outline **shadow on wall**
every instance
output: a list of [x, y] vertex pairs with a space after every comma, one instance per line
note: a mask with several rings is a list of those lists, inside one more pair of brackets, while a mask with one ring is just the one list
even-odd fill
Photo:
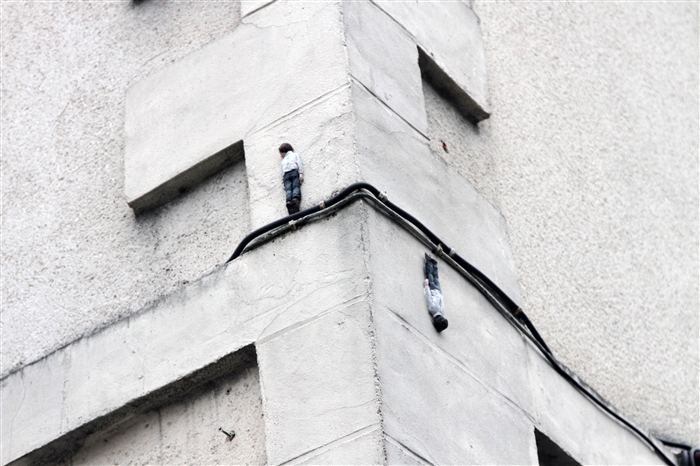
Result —
[[56, 464], [60, 465], [146, 463], [161, 464], [187, 462], [192, 463], [206, 463], [265, 464], [266, 460], [262, 406], [256, 351], [252, 344], [184, 378], [128, 404], [61, 438], [20, 460], [35, 464]]

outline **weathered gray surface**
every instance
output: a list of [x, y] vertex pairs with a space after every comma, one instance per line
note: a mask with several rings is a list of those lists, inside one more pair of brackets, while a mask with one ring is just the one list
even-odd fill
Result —
[[330, 197], [331, 193], [359, 180], [355, 152], [353, 134], [354, 122], [350, 89], [348, 85], [344, 85], [307, 104], [290, 115], [246, 137], [246, 172], [249, 178], [252, 228], [258, 228], [288, 214], [285, 205], [285, 194], [280, 171], [280, 157], [277, 149], [282, 142], [291, 142], [302, 159], [306, 173], [302, 188], [301, 209], [308, 208]]
[[[230, 31], [239, 22], [236, 3], [195, 12], [182, 3], [111, 4], [109, 10], [53, 4], [3, 4], [3, 66], [13, 67], [2, 119], [13, 123], [3, 140], [3, 242], [3, 300], [3, 368], [25, 368], [3, 379], [3, 462], [123, 407], [255, 341], [266, 348], [261, 380], [278, 374], [300, 390], [272, 381], [270, 418], [303, 419], [303, 405], [285, 406], [282, 399], [320, 391], [332, 410], [315, 412], [338, 428], [330, 433], [309, 421], [304, 439], [274, 425], [266, 425], [267, 447], [280, 461], [331, 462], [420, 461], [420, 456], [471, 461], [532, 462], [534, 425], [552, 437], [561, 425], [570, 430], [556, 438], [569, 451], [574, 442], [589, 447], [580, 457], [598, 464], [608, 448], [616, 462], [623, 447], [640, 463], [658, 460], [619, 427], [605, 422], [537, 360], [520, 367], [522, 343], [470, 288], [446, 296], [451, 333], [435, 336], [418, 292], [422, 248], [359, 207], [280, 239], [187, 287], [223, 260], [246, 231], [283, 213], [276, 147], [284, 137], [299, 149], [309, 168], [304, 201], [309, 206], [351, 181], [367, 178], [421, 220], [522, 303], [553, 345], [623, 406], [660, 430], [687, 439], [697, 438], [697, 374], [676, 361], [697, 367], [697, 355], [690, 352], [697, 337], [697, 197], [693, 194], [697, 147], [697, 5], [652, 5], [630, 13], [621, 5], [523, 8], [510, 5], [480, 4], [491, 28], [485, 34], [497, 117], [476, 127], [463, 124], [427, 90], [429, 122], [442, 124], [446, 132], [416, 132], [424, 99], [389, 98], [382, 90], [395, 85], [411, 90], [416, 74], [397, 77], [391, 69], [364, 70], [384, 64], [368, 44], [359, 19], [394, 30], [373, 5], [348, 5], [344, 24], [341, 4], [255, 3], [244, 7], [248, 29], [288, 42], [291, 30], [313, 50], [331, 50], [343, 78], [321, 91], [316, 87], [280, 108], [259, 109], [263, 122], [244, 135], [246, 161], [231, 168], [167, 206], [135, 219], [121, 197], [123, 90], [133, 82]], [[308, 343], [301, 334], [323, 343], [313, 364], [320, 372], [333, 370], [331, 354], [367, 375], [367, 341], [377, 368], [372, 374], [378, 401], [386, 383], [387, 411], [369, 412], [367, 380], [344, 382], [354, 387], [339, 404], [322, 389], [331, 374], [304, 372], [298, 379], [279, 361], [309, 358]], [[453, 418], [443, 425], [424, 413], [443, 408], [428, 395], [445, 390], [454, 379], [476, 399], [454, 398], [455, 413], [497, 413], [492, 423], [477, 431], [471, 421], [464, 426], [476, 443], [460, 442], [448, 451], [418, 424], [461, 440]], [[403, 39], [413, 36], [427, 53], [433, 45], [417, 37], [430, 13], [402, 21], [408, 33], [379, 38], [403, 52], [394, 57], [403, 72], [416, 55]], [[504, 422], [516, 441], [502, 451], [486, 451], [486, 437]], [[180, 24], [205, 24], [210, 17], [213, 33], [197, 34], [191, 46], [174, 37]], [[356, 337], [331, 341], [358, 342], [357, 360], [322, 338], [343, 328]], [[141, 313], [28, 365], [78, 336], [139, 309]], [[255, 76], [258, 89], [278, 89], [279, 75]], [[503, 219], [451, 168], [470, 179], [503, 214]], [[456, 80], [466, 80], [437, 52], [434, 61]], [[164, 28], [156, 11], [188, 13]], [[510, 255], [506, 225], [516, 239], [517, 262]], [[452, 27], [452, 16], [439, 27], [438, 43]], [[445, 271], [445, 284], [454, 291], [460, 279]], [[525, 273], [523, 302], [514, 263]], [[378, 449], [378, 425], [392, 430]], [[383, 248], [395, 242], [401, 257], [389, 256]], [[433, 372], [437, 376], [422, 384], [415, 374]], [[344, 365], [332, 383], [349, 379]], [[292, 44], [301, 59], [317, 60]], [[465, 4], [439, 4], [437, 8], [463, 8]], [[600, 424], [602, 438], [587, 433]], [[578, 409], [558, 415], [560, 405]], [[77, 29], [83, 41], [69, 40]], [[653, 34], [635, 26], [648, 23]], [[521, 383], [535, 388], [523, 395]], [[445, 45], [446, 55], [462, 63]], [[160, 297], [149, 310], [144, 303]]]
[[285, 464], [308, 464], [341, 465], [353, 464], [357, 465], [378, 464], [383, 463], [382, 445], [383, 435], [379, 425], [372, 425], [368, 427], [355, 432], [309, 454], [298, 458], [291, 462]]
[[0, 375], [22, 367], [79, 338], [143, 308], [150, 302], [209, 272], [229, 255], [235, 244], [250, 231], [245, 167], [242, 162], [218, 174], [166, 206], [136, 218], [124, 200], [124, 96], [128, 86], [232, 31], [239, 24], [238, 4], [227, 2], [190, 3], [124, 0], [105, 3], [26, 2], [2, 3], [2, 174], [2, 314], [2, 355]]
[[[458, 114], [426, 92], [432, 150], [471, 181], [505, 217], [522, 288], [524, 308], [555, 352], [579, 375], [627, 415], [660, 436], [700, 445], [700, 388], [698, 264], [699, 211], [698, 188], [698, 4], [646, 3], [638, 8], [625, 3], [579, 4], [572, 8], [551, 4], [508, 4], [475, 1], [484, 36], [493, 116], [476, 127], [458, 122]], [[441, 141], [446, 141], [449, 153], [442, 150]]]
[[362, 179], [385, 191], [391, 201], [414, 216], [463, 257], [486, 274], [516, 302], [521, 302], [519, 286], [508, 244], [508, 236], [505, 223], [499, 213], [474, 189], [472, 185], [441, 159], [430, 152], [427, 140], [394, 113], [381, 104], [359, 85], [353, 85], [353, 100], [356, 111], [357, 147]]
[[[490, 387], [477, 380], [463, 364], [434, 346], [430, 341], [437, 339], [450, 339], [450, 328], [438, 337], [435, 332], [426, 338], [388, 311], [379, 310], [374, 316], [377, 327], [377, 349], [386, 432], [432, 464], [537, 464], [532, 424], [522, 412]], [[457, 322], [460, 316], [451, 316], [451, 322]]]
[[538, 352], [528, 345], [527, 352], [531, 388], [536, 407], [535, 418], [539, 429], [581, 464], [616, 464], [620, 465], [663, 464], [658, 456], [630, 431], [605, 413], [576, 390], [554, 371], [548, 363]]
[[425, 465], [430, 463], [420, 458], [400, 444], [390, 436], [385, 436], [386, 465]]
[[[401, 460], [472, 464], [535, 464], [536, 456], [533, 428], [540, 428], [582, 462], [628, 461], [632, 463], [658, 463], [658, 459], [633, 436], [608, 419], [563, 382], [503, 319], [460, 277], [441, 262], [441, 279], [451, 326], [441, 335], [433, 331], [421, 294], [423, 245], [407, 234], [398, 232], [387, 218], [360, 202], [331, 218], [305, 226], [245, 254], [236, 261], [156, 304], [153, 308], [69, 346], [3, 380], [3, 405], [11, 408], [2, 416], [13, 421], [3, 428], [3, 463], [7, 462], [164, 387], [205, 365], [254, 342], [258, 350], [267, 460], [272, 463], [360, 463]], [[321, 236], [324, 240], [313, 257], [304, 253]], [[33, 404], [11, 399], [19, 392], [12, 384], [24, 386], [22, 396]], [[160, 440], [140, 438], [137, 452]], [[110, 448], [90, 455], [112, 455]], [[562, 406], [573, 407], [562, 414]]]
[[302, 8], [292, 2], [279, 2], [272, 8], [265, 8], [245, 18], [234, 32], [134, 85], [127, 92], [126, 112], [125, 187], [127, 201], [140, 209], [147, 199], [161, 200], [155, 193], [174, 190], [168, 184], [184, 173], [189, 173], [188, 180], [209, 175], [205, 169], [193, 169], [238, 141], [243, 140], [252, 132], [280, 119], [299, 107], [347, 82], [339, 6], [334, 3], [311, 3]]
[[375, 4], [385, 11], [414, 37], [417, 43], [427, 54], [438, 68], [444, 72], [439, 75], [433, 72], [432, 77], [445, 86], [444, 77], [455, 83], [459, 89], [450, 89], [467, 95], [470, 104], [462, 110], [478, 122], [488, 117], [490, 112], [488, 92], [486, 60], [479, 18], [465, 2], [403, 2], [376, 0]]
[[[188, 395], [187, 399], [174, 402], [129, 420], [125, 423], [87, 437], [85, 446], [65, 463], [72, 465], [117, 464], [198, 464], [205, 462], [212, 464], [266, 464], [263, 415], [258, 369], [254, 365], [214, 381]], [[235, 433], [235, 437], [230, 441], [219, 428]]]
[[[487, 302], [485, 298], [460, 275], [443, 261], [439, 260], [440, 281], [445, 301], [445, 316], [450, 322], [449, 330], [437, 337], [428, 313], [423, 293], [423, 267], [424, 253], [429, 251], [403, 230], [396, 231], [394, 224], [388, 221], [380, 214], [371, 213], [369, 218], [371, 254], [370, 263], [375, 306], [395, 315], [396, 323], [403, 322], [411, 327], [416, 337], [458, 363], [461, 368], [480, 380], [513, 404], [529, 414], [533, 411], [533, 401], [530, 392], [525, 347], [518, 332]], [[487, 236], [494, 242], [503, 231], [491, 230]]]
[[345, 28], [350, 75], [368, 89], [375, 96], [419, 131], [425, 134], [427, 130], [420, 71], [417, 66], [418, 54], [416, 45], [412, 37], [398, 24], [371, 2], [348, 2], [343, 4], [343, 17]]
[[[362, 250], [361, 231], [355, 227], [362, 208], [355, 204], [347, 214], [333, 222], [322, 222], [294, 233], [294, 244], [279, 250], [275, 246], [255, 250], [220, 270], [161, 300], [151, 309], [80, 340], [2, 380], [3, 414], [3, 463], [13, 460], [99, 417], [107, 414], [251, 343], [285, 333], [286, 329], [315, 318], [321, 312], [340, 312], [351, 304], [366, 299], [367, 287]], [[304, 253], [317, 241], [318, 227], [325, 230], [322, 252], [309, 256]], [[283, 377], [283, 367], [268, 368], [269, 362], [265, 359], [262, 365], [263, 389], [265, 376]], [[277, 442], [274, 430], [268, 433], [267, 442]], [[265, 411], [274, 419], [274, 411]]]
[[[375, 389], [371, 311], [365, 300], [329, 311], [309, 322], [300, 322], [297, 327], [258, 342], [258, 351], [261, 369], [267, 375], [262, 379], [267, 413], [266, 424], [268, 459], [273, 465], [287, 462], [379, 422], [379, 400]], [[324, 463], [334, 457], [348, 461], [344, 454], [329, 452], [309, 461]], [[342, 448], [345, 454], [362, 451], [360, 446]], [[378, 452], [380, 445], [375, 443], [367, 453]], [[325, 306], [321, 301], [315, 306]]]

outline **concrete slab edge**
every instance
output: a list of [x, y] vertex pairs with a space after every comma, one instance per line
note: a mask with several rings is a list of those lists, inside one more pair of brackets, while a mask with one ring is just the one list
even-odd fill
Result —
[[282, 465], [289, 465], [307, 462], [339, 446], [352, 441], [381, 429], [381, 424], [376, 423], [367, 426], [315, 449], [294, 458], [281, 464]]
[[423, 78], [427, 81], [440, 93], [448, 100], [452, 102], [461, 114], [468, 120], [475, 124], [490, 117], [490, 114], [452, 79], [449, 75], [422, 47], [418, 46], [419, 58], [419, 65]]
[[390, 444], [402, 451], [405, 454], [413, 458], [416, 462], [428, 465], [432, 463], [413, 451], [408, 447], [391, 436], [386, 434], [384, 434], [385, 441]]
[[209, 177], [230, 166], [244, 157], [244, 150], [243, 141], [241, 140], [202, 160], [185, 171], [170, 179], [148, 192], [133, 199], [127, 199], [127, 203], [134, 211], [136, 215], [167, 203]]
[[21, 464], [54, 464], [77, 452], [83, 445], [87, 437], [96, 432], [119, 423], [135, 416], [182, 399], [190, 392], [204, 384], [243, 368], [256, 364], [257, 358], [254, 344], [249, 344], [217, 360], [198, 369], [186, 376], [167, 385], [142, 396], [134, 399], [120, 408], [86, 423], [76, 429], [65, 433], [56, 439], [45, 445], [41, 446], [21, 457], [11, 461], [8, 465]]

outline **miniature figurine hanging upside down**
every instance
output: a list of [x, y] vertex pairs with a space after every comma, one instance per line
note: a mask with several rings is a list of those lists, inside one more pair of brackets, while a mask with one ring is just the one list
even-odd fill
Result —
[[286, 195], [286, 205], [289, 215], [300, 211], [300, 207], [301, 195], [301, 191], [300, 187], [304, 180], [304, 172], [302, 163], [298, 154], [294, 152], [293, 147], [288, 143], [282, 143], [278, 149], [282, 159], [281, 164], [281, 172]]
[[426, 253], [425, 258], [424, 271], [425, 275], [424, 286], [424, 292], [430, 315], [433, 317], [433, 326], [440, 333], [448, 327], [448, 320], [444, 318], [444, 302], [439, 282], [437, 261]]

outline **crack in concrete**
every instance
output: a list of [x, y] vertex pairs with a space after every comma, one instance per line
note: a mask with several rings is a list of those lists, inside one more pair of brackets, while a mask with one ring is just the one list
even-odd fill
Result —
[[400, 119], [409, 126], [424, 139], [430, 142], [430, 138], [402, 116], [398, 113], [391, 107], [382, 99], [357, 78], [354, 75], [350, 74], [351, 80], [360, 86], [368, 93], [378, 101], [381, 105], [387, 109], [394, 115]]
[[[408, 330], [419, 338], [425, 344], [435, 351], [444, 355], [452, 363], [480, 385], [486, 389], [496, 394], [518, 412], [522, 414], [529, 419], [533, 417], [527, 412], [523, 406], [519, 405], [508, 395], [501, 390], [484, 381], [458, 359], [445, 350], [436, 345], [421, 332], [400, 316], [387, 307], [380, 305], [379, 307], [389, 314], [394, 319], [404, 323]], [[485, 359], [484, 360], [491, 368], [497, 377], [505, 383], [506, 387], [511, 388], [509, 384], [498, 373]]]
[[[407, 437], [413, 440], [421, 446], [427, 453], [429, 450], [423, 442], [407, 433], [404, 429], [402, 423], [398, 422], [399, 417], [394, 413], [392, 412], [391, 408], [387, 407], [387, 411], [392, 414], [392, 415], [397, 421], [398, 426], [402, 433]], [[385, 437], [390, 438], [395, 442], [424, 461], [429, 464], [437, 464], [436, 461], [424, 458], [423, 456], [416, 453], [411, 449], [407, 447], [401, 442], [400, 442], [393, 437], [391, 437], [386, 434], [385, 433]]]
[[324, 411], [323, 412], [314, 414], [314, 416], [323, 416], [329, 413], [347, 409], [355, 409], [367, 405], [376, 401], [378, 401], [374, 399], [373, 399], [360, 403], [356, 405], [348, 406], [342, 406]]
[[389, 435], [384, 436], [390, 441], [388, 442], [392, 443], [406, 451], [412, 455], [418, 460], [426, 464], [430, 465], [434, 464], [401, 442]]
[[300, 464], [302, 459], [307, 460], [317, 457], [328, 451], [329, 451], [335, 447], [348, 443], [372, 432], [378, 428], [380, 424], [370, 424], [370, 425], [354, 431], [342, 437], [307, 451], [281, 464], [281, 465], [296, 464]]
[[21, 410], [23, 404], [25, 400], [26, 395], [26, 391], [24, 381], [24, 371], [22, 371], [20, 379], [22, 383], [22, 398], [12, 418], [10, 425], [10, 437], [9, 446], [7, 446], [8, 450], [8, 457], [13, 457], [11, 456], [13, 441], [14, 423], [16, 418]]
[[[361, 293], [334, 306], [322, 312], [302, 321], [297, 322], [294, 324], [284, 328], [265, 337], [258, 337], [257, 345], [261, 345], [269, 342], [285, 334], [296, 330], [309, 324], [314, 321], [322, 318], [334, 312], [347, 308], [365, 300], [366, 300], [366, 293]], [[265, 331], [271, 324], [269, 324], [259, 335], [263, 335]]]
[[[350, 82], [344, 83], [304, 103], [297, 107], [293, 110], [281, 116], [258, 129], [253, 130], [251, 134], [256, 134], [270, 129], [304, 112], [329, 100], [336, 95], [350, 88]], [[252, 125], [253, 129], [257, 126], [258, 119], [255, 125]]]

